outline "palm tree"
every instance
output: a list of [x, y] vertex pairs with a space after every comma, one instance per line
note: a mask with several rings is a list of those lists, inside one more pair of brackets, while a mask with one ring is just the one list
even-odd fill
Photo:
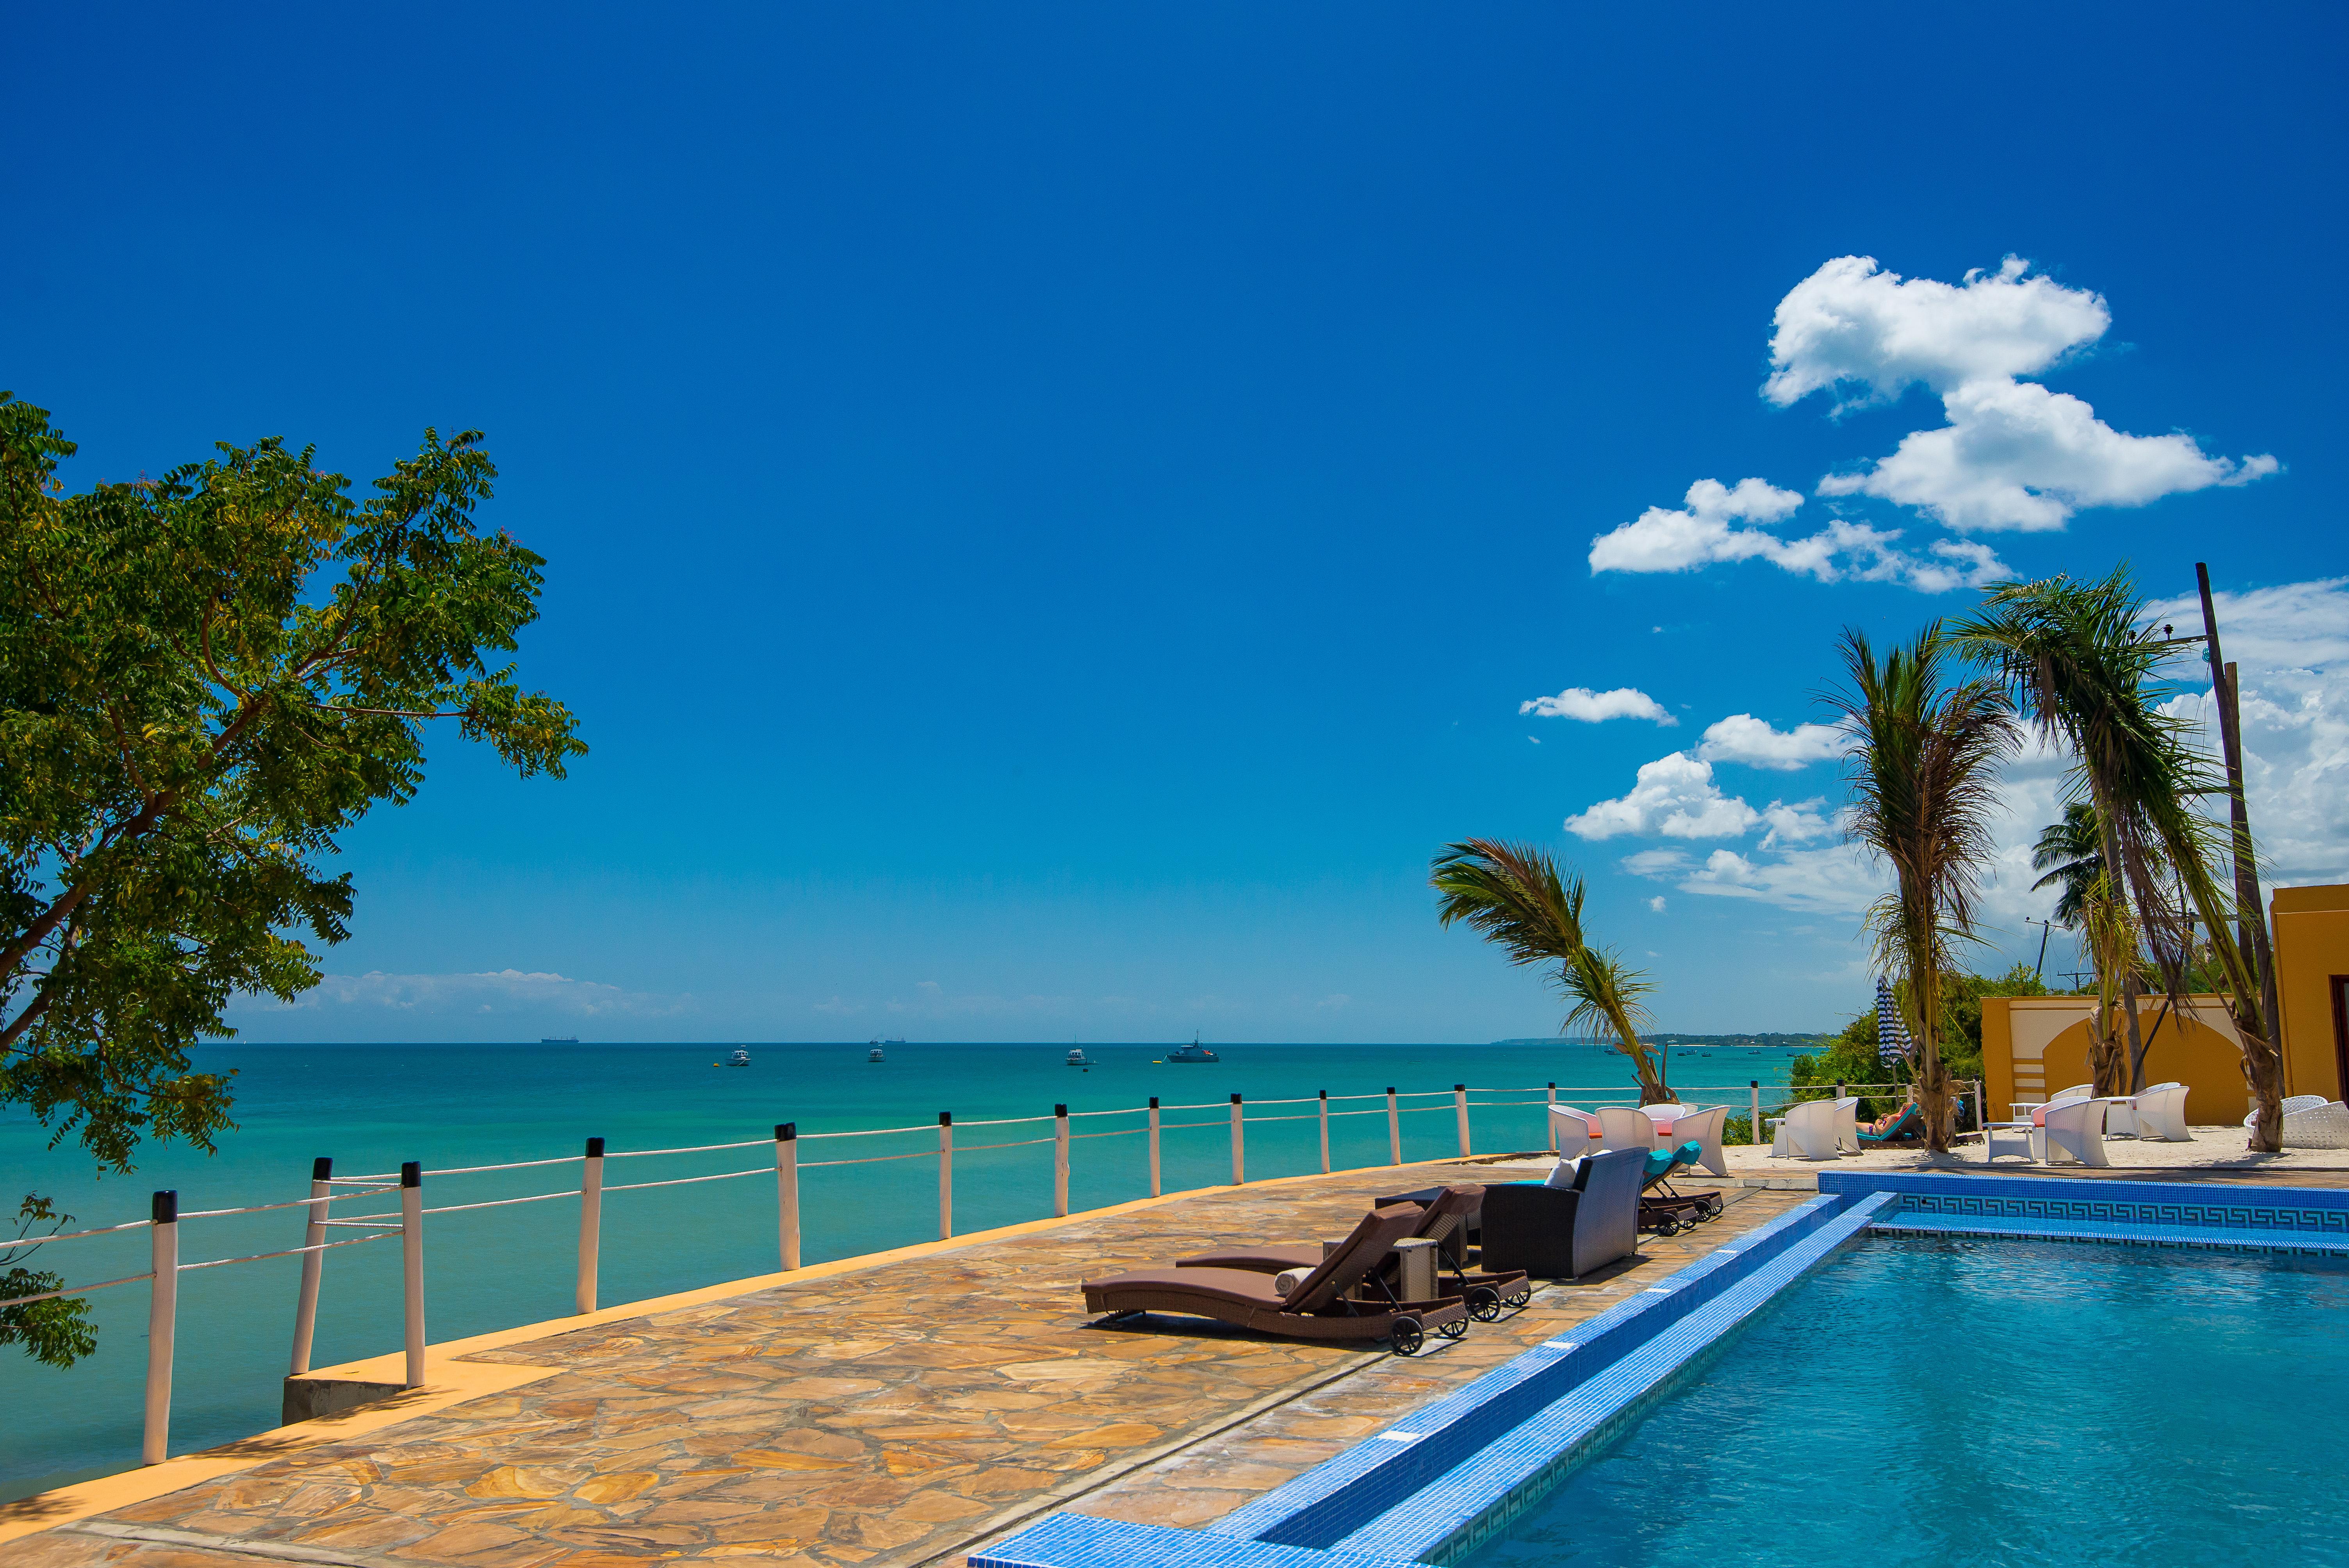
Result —
[[1909, 1026], [1916, 1051], [1915, 1082], [1931, 1150], [1946, 1152], [1952, 1134], [1951, 1084], [1940, 1056], [1946, 975], [1952, 971], [1951, 943], [1974, 939], [1975, 903], [1992, 853], [1999, 764], [2013, 748], [2018, 733], [2009, 703], [1996, 683], [1982, 679], [1951, 685], [1944, 677], [1948, 654], [1936, 622], [1906, 646], [1892, 647], [1879, 661], [1864, 632], [1847, 628], [1840, 644], [1850, 684], [1842, 724], [1851, 742], [1847, 764], [1851, 795], [1846, 833], [1890, 867], [1896, 886], [1870, 909], [1868, 922], [1881, 965], [1904, 972]]
[[[1953, 630], [1956, 645], [2004, 679], [2020, 708], [2044, 738], [2060, 740], [2074, 753], [2075, 775], [2102, 830], [2102, 858], [2168, 992], [2169, 1010], [2179, 1009], [2195, 953], [2198, 918], [2225, 987], [2259, 1109], [2251, 1147], [2269, 1152], [2281, 1150], [2282, 1060], [2265, 1030], [2257, 971], [2235, 937], [2238, 921], [2259, 921], [2260, 912], [2233, 909], [2232, 891], [2212, 872], [2218, 830], [2193, 802], [2225, 792], [2223, 781], [2194, 748], [2189, 723], [2161, 711], [2156, 684], [2172, 644], [2144, 624], [2144, 606], [2124, 565], [2101, 582], [2079, 583], [2064, 577], [1993, 586], [1982, 614]], [[2144, 1088], [2146, 1048], [2137, 1016], [2137, 966], [2131, 961], [2124, 976], [2131, 1092]]]
[[2032, 856], [2032, 869], [2046, 873], [2032, 885], [2034, 892], [2055, 885], [2062, 889], [2053, 914], [2055, 923], [2075, 931], [2082, 927], [2097, 881], [2103, 876], [2102, 831], [2092, 805], [2075, 800], [2065, 807], [2063, 820], [2042, 830]]
[[1654, 988], [1642, 974], [1627, 966], [1615, 953], [1593, 948], [1586, 940], [1581, 918], [1586, 889], [1580, 877], [1561, 872], [1547, 852], [1537, 847], [1482, 838], [1447, 844], [1431, 864], [1431, 884], [1441, 895], [1438, 913], [1444, 926], [1464, 920], [1485, 937], [1501, 945], [1514, 965], [1557, 965], [1554, 982], [1572, 1005], [1561, 1030], [1586, 1024], [1619, 1045], [1638, 1072], [1642, 1104], [1671, 1103], [1663, 1063], [1640, 1038], [1647, 1021], [1644, 1001]]

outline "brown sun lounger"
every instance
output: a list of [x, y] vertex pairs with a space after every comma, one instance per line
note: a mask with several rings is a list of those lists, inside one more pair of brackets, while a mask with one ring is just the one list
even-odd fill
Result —
[[[1489, 1273], [1464, 1268], [1466, 1228], [1483, 1204], [1485, 1189], [1475, 1183], [1443, 1187], [1423, 1207], [1410, 1238], [1435, 1242], [1441, 1261], [1449, 1266], [1455, 1293], [1463, 1296], [1472, 1317], [1487, 1322], [1498, 1316], [1504, 1303], [1520, 1306], [1531, 1297], [1528, 1277], [1523, 1270]], [[1269, 1274], [1315, 1267], [1329, 1250], [1319, 1243], [1267, 1245], [1206, 1253], [1177, 1260], [1178, 1268], [1216, 1268]]]
[[[1275, 1274], [1240, 1269], [1182, 1266], [1139, 1271], [1082, 1284], [1087, 1310], [1120, 1318], [1151, 1311], [1202, 1316], [1285, 1336], [1332, 1340], [1388, 1340], [1398, 1354], [1413, 1354], [1432, 1327], [1455, 1338], [1465, 1329], [1468, 1313], [1461, 1297], [1449, 1296], [1425, 1302], [1398, 1302], [1376, 1273], [1395, 1242], [1409, 1236], [1421, 1219], [1417, 1205], [1396, 1205], [1371, 1211], [1326, 1259], [1315, 1259], [1309, 1272], [1284, 1293]], [[1347, 1295], [1368, 1278], [1384, 1300], [1354, 1300]]]

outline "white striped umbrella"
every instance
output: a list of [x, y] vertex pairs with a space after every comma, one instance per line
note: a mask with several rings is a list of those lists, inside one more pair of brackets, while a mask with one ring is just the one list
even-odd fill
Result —
[[1888, 1063], [1896, 1057], [1913, 1062], [1914, 1047], [1894, 997], [1892, 988], [1886, 978], [1879, 977], [1877, 988], [1877, 1013], [1878, 1026], [1878, 1055], [1880, 1063]]

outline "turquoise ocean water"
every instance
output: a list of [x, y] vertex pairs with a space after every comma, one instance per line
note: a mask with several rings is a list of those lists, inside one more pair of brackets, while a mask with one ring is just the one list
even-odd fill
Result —
[[[958, 1233], [1049, 1215], [1052, 1195], [1050, 1143], [974, 1152], [973, 1145], [1050, 1138], [1050, 1121], [988, 1128], [959, 1123], [1143, 1106], [1208, 1105], [1163, 1120], [1212, 1124], [1164, 1133], [1163, 1183], [1168, 1192], [1229, 1181], [1228, 1095], [1247, 1099], [1247, 1174], [1255, 1180], [1318, 1169], [1315, 1108], [1271, 1099], [1472, 1087], [1474, 1146], [1481, 1150], [1546, 1147], [1544, 1112], [1527, 1104], [1544, 1083], [1621, 1089], [1633, 1082], [1624, 1060], [1589, 1046], [1217, 1046], [1218, 1064], [1165, 1065], [1166, 1046], [1085, 1045], [1092, 1069], [1067, 1067], [1068, 1045], [893, 1045], [874, 1066], [864, 1045], [752, 1045], [749, 1068], [717, 1067], [733, 1047], [705, 1045], [213, 1046], [199, 1053], [207, 1070], [237, 1069], [238, 1123], [213, 1157], [159, 1146], [131, 1177], [98, 1177], [75, 1148], [52, 1149], [28, 1119], [0, 1120], [1, 1196], [38, 1190], [58, 1198], [81, 1229], [145, 1217], [150, 1190], [174, 1189], [189, 1212], [305, 1197], [312, 1158], [332, 1156], [338, 1175], [391, 1171], [408, 1159], [431, 1169], [576, 1154], [591, 1134], [618, 1151], [758, 1139], [749, 1150], [609, 1161], [606, 1184], [771, 1167], [771, 1125], [792, 1120], [803, 1135], [851, 1129], [917, 1128], [895, 1138], [802, 1141], [803, 1161], [920, 1151], [930, 1157], [807, 1170], [802, 1178], [803, 1263], [936, 1239], [936, 1113], [950, 1109], [958, 1122], [955, 1215]], [[0, 1352], [0, 1501], [130, 1466], [140, 1447], [148, 1291], [137, 1284], [94, 1294], [100, 1352], [69, 1371]], [[188, 1452], [275, 1426], [289, 1351], [298, 1259], [284, 1258], [181, 1274], [171, 1449]], [[605, 1204], [599, 1301], [607, 1306], [777, 1268], [772, 1177], [611, 1193]], [[575, 1274], [575, 1199], [432, 1217], [426, 1226], [429, 1337], [437, 1342], [569, 1314]], [[389, 1353], [400, 1347], [398, 1245], [386, 1241], [326, 1253], [314, 1366]], [[1141, 1117], [1080, 1117], [1072, 1123], [1071, 1210], [1147, 1195], [1145, 1139], [1092, 1135], [1142, 1126]], [[1740, 1102], [1747, 1079], [1783, 1084], [1791, 1051], [1674, 1050], [1673, 1084], [1693, 1099]], [[302, 1210], [183, 1222], [183, 1264], [300, 1245]], [[149, 1245], [142, 1231], [54, 1245], [37, 1260], [78, 1284], [143, 1272]], [[427, 1181], [427, 1205], [476, 1202], [576, 1187], [576, 1164]], [[1333, 1166], [1382, 1165], [1388, 1157], [1383, 1108], [1367, 1099], [1341, 1107], [1380, 1113], [1332, 1119]], [[1433, 1109], [1403, 1117], [1405, 1158], [1437, 1158], [1457, 1148], [1449, 1094], [1402, 1102]], [[384, 1212], [395, 1199], [338, 1204], [341, 1214]]]

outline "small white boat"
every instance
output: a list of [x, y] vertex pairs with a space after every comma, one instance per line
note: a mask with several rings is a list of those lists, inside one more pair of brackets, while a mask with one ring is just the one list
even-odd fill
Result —
[[747, 1048], [738, 1047], [731, 1054], [725, 1065], [731, 1067], [748, 1067], [750, 1063], [750, 1057]]
[[884, 1063], [885, 1059], [885, 1050], [875, 1042], [868, 1051], [868, 1063]]
[[1080, 1047], [1070, 1051], [1065, 1059], [1066, 1065], [1073, 1067], [1089, 1067], [1092, 1064]]

